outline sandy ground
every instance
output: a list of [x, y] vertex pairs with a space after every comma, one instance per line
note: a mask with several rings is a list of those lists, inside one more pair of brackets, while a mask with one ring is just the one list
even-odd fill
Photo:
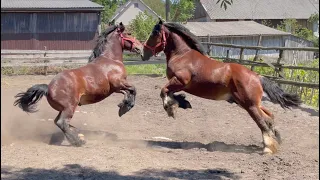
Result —
[[88, 143], [82, 147], [71, 147], [65, 140], [61, 146], [48, 144], [52, 134], [59, 135], [61, 131], [54, 125], [53, 120], [57, 114], [48, 104], [45, 98], [40, 101], [38, 113], [28, 114], [12, 105], [14, 100], [13, 96], [19, 92], [24, 91], [32, 85], [38, 83], [49, 83], [53, 76], [18, 76], [16, 77], [2, 77], [1, 88], [1, 179], [66, 179], [70, 180], [83, 179], [151, 179], [250, 179], [254, 180], [265, 179], [311, 180], [319, 178], [319, 113], [307, 107], [286, 111], [269, 102], [264, 102], [265, 106], [275, 114], [277, 126], [281, 133], [283, 142], [279, 153], [273, 156], [261, 155], [262, 139], [260, 131], [254, 122], [247, 113], [236, 105], [221, 101], [204, 100], [188, 94], [187, 99], [191, 102], [193, 109], [183, 110], [179, 108], [177, 120], [168, 117], [162, 107], [162, 103], [159, 96], [160, 90], [167, 80], [161, 77], [129, 76], [130, 82], [136, 85], [138, 93], [135, 107], [120, 119], [117, 114], [118, 109], [117, 104], [122, 100], [123, 96], [119, 94], [114, 94], [100, 103], [79, 107], [71, 123], [82, 130]]

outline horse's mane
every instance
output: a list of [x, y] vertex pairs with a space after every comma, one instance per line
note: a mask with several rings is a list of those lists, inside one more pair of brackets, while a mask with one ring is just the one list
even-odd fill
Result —
[[98, 36], [97, 43], [92, 52], [92, 53], [89, 58], [88, 62], [92, 62], [95, 58], [101, 55], [101, 54], [105, 49], [105, 44], [107, 43], [107, 39], [106, 37], [117, 28], [117, 25], [113, 25], [109, 26], [103, 33], [102, 31], [102, 34]]
[[199, 42], [197, 38], [194, 34], [190, 32], [191, 31], [179, 23], [167, 22], [168, 23], [164, 23], [164, 26], [168, 28], [171, 31], [181, 36], [185, 41], [188, 45], [188, 46], [204, 55], [208, 55], [207, 54], [204, 48], [200, 42]]

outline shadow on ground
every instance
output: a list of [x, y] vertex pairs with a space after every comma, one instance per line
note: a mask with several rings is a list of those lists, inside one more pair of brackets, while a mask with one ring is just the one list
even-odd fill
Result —
[[255, 145], [245, 145], [227, 144], [223, 142], [215, 141], [211, 143], [207, 144], [205, 144], [198, 142], [182, 142], [162, 141], [146, 141], [147, 145], [150, 147], [163, 147], [173, 149], [182, 149], [186, 150], [196, 148], [203, 148], [211, 152], [217, 151], [224, 152], [243, 153], [248, 154], [257, 153], [261, 153], [263, 148]]
[[305, 107], [298, 107], [294, 109], [300, 109], [301, 111], [306, 112], [311, 116], [318, 116], [319, 118], [319, 111], [311, 108]]
[[[211, 143], [205, 144], [198, 142], [187, 142], [165, 141], [142, 140], [119, 139], [118, 139], [117, 135], [111, 133], [100, 131], [80, 130], [80, 133], [83, 133], [88, 141], [97, 139], [111, 141], [115, 143], [139, 144], [144, 144], [148, 147], [155, 148], [159, 148], [180, 149], [187, 150], [196, 148], [199, 149], [203, 148], [211, 152], [217, 151], [224, 152], [242, 153], [249, 154], [256, 153], [260, 154], [263, 148], [256, 145], [245, 145], [227, 144], [223, 142], [215, 141]], [[60, 145], [64, 139], [62, 132], [58, 132], [53, 134], [51, 140], [51, 145]]]
[[5, 167], [1, 166], [1, 179], [10, 180], [22, 180], [26, 179], [30, 180], [47, 179], [60, 179], [77, 180], [92, 179], [115, 180], [153, 180], [175, 178], [184, 180], [188, 179], [214, 179], [216, 180], [228, 178], [231, 179], [240, 179], [240, 177], [229, 171], [225, 169], [216, 169], [194, 170], [184, 170], [180, 169], [166, 170], [149, 169], [143, 170], [137, 172], [132, 175], [122, 175], [114, 171], [99, 171], [93, 168], [89, 167], [84, 167], [78, 164], [69, 164], [60, 169], [40, 169], [28, 168], [17, 170], [12, 167], [5, 166]]

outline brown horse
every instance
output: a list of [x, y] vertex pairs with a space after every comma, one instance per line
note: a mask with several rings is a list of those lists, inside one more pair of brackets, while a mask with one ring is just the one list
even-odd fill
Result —
[[173, 93], [180, 91], [184, 91], [199, 97], [214, 100], [225, 100], [231, 103], [234, 102], [246, 110], [259, 127], [262, 132], [265, 153], [276, 153], [280, 143], [280, 135], [274, 125], [274, 117], [271, 112], [261, 105], [263, 94], [265, 92], [273, 103], [279, 103], [283, 109], [292, 106], [298, 106], [302, 103], [297, 95], [285, 93], [279, 86], [266, 78], [259, 75], [245, 67], [239, 64], [233, 63], [225, 63], [214, 60], [205, 55], [205, 51], [194, 35], [182, 25], [175, 23], [164, 23], [160, 20], [155, 26], [149, 38], [145, 43], [143, 60], [148, 60], [152, 56], [162, 51], [166, 54], [167, 66], [166, 73], [169, 81], [161, 90], [161, 97], [163, 101], [163, 106], [169, 116], [175, 117], [177, 107], [187, 108], [191, 108], [190, 103], [184, 99], [186, 95], [174, 95]]
[[69, 124], [73, 116], [77, 106], [96, 103], [103, 100], [113, 93], [120, 93], [124, 94], [124, 99], [119, 105], [119, 116], [121, 116], [130, 110], [134, 106], [135, 102], [136, 91], [135, 87], [127, 82], [127, 76], [123, 61], [123, 50], [130, 50], [143, 56], [143, 45], [128, 33], [124, 32], [125, 28], [121, 22], [119, 25], [114, 25], [110, 26], [98, 37], [98, 41], [95, 47], [87, 65], [76, 69], [66, 70], [55, 76], [49, 84], [38, 84], [31, 87], [26, 92], [20, 93], [15, 96], [17, 98], [14, 104], [19, 106], [24, 112], [35, 112], [36, 103], [45, 95], [50, 106], [59, 112], [58, 116], [54, 119], [55, 124], [60, 128], [71, 145], [76, 146], [80, 146], [86, 142], [79, 137], [78, 130], [73, 126]]

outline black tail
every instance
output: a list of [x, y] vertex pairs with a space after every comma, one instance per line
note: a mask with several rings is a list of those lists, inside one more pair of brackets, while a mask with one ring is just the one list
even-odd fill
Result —
[[14, 103], [14, 106], [18, 105], [23, 111], [32, 113], [37, 111], [36, 108], [36, 104], [43, 96], [43, 95], [47, 96], [48, 92], [48, 85], [46, 84], [37, 84], [39, 85], [35, 85], [30, 88], [25, 92], [21, 93], [19, 93], [14, 97], [17, 98]]
[[279, 105], [283, 108], [295, 107], [299, 106], [302, 102], [298, 95], [296, 94], [291, 94], [284, 92], [284, 90], [280, 88], [277, 84], [265, 77], [262, 77], [261, 75], [260, 79], [264, 92], [267, 94], [271, 101], [271, 102], [281, 104]]

